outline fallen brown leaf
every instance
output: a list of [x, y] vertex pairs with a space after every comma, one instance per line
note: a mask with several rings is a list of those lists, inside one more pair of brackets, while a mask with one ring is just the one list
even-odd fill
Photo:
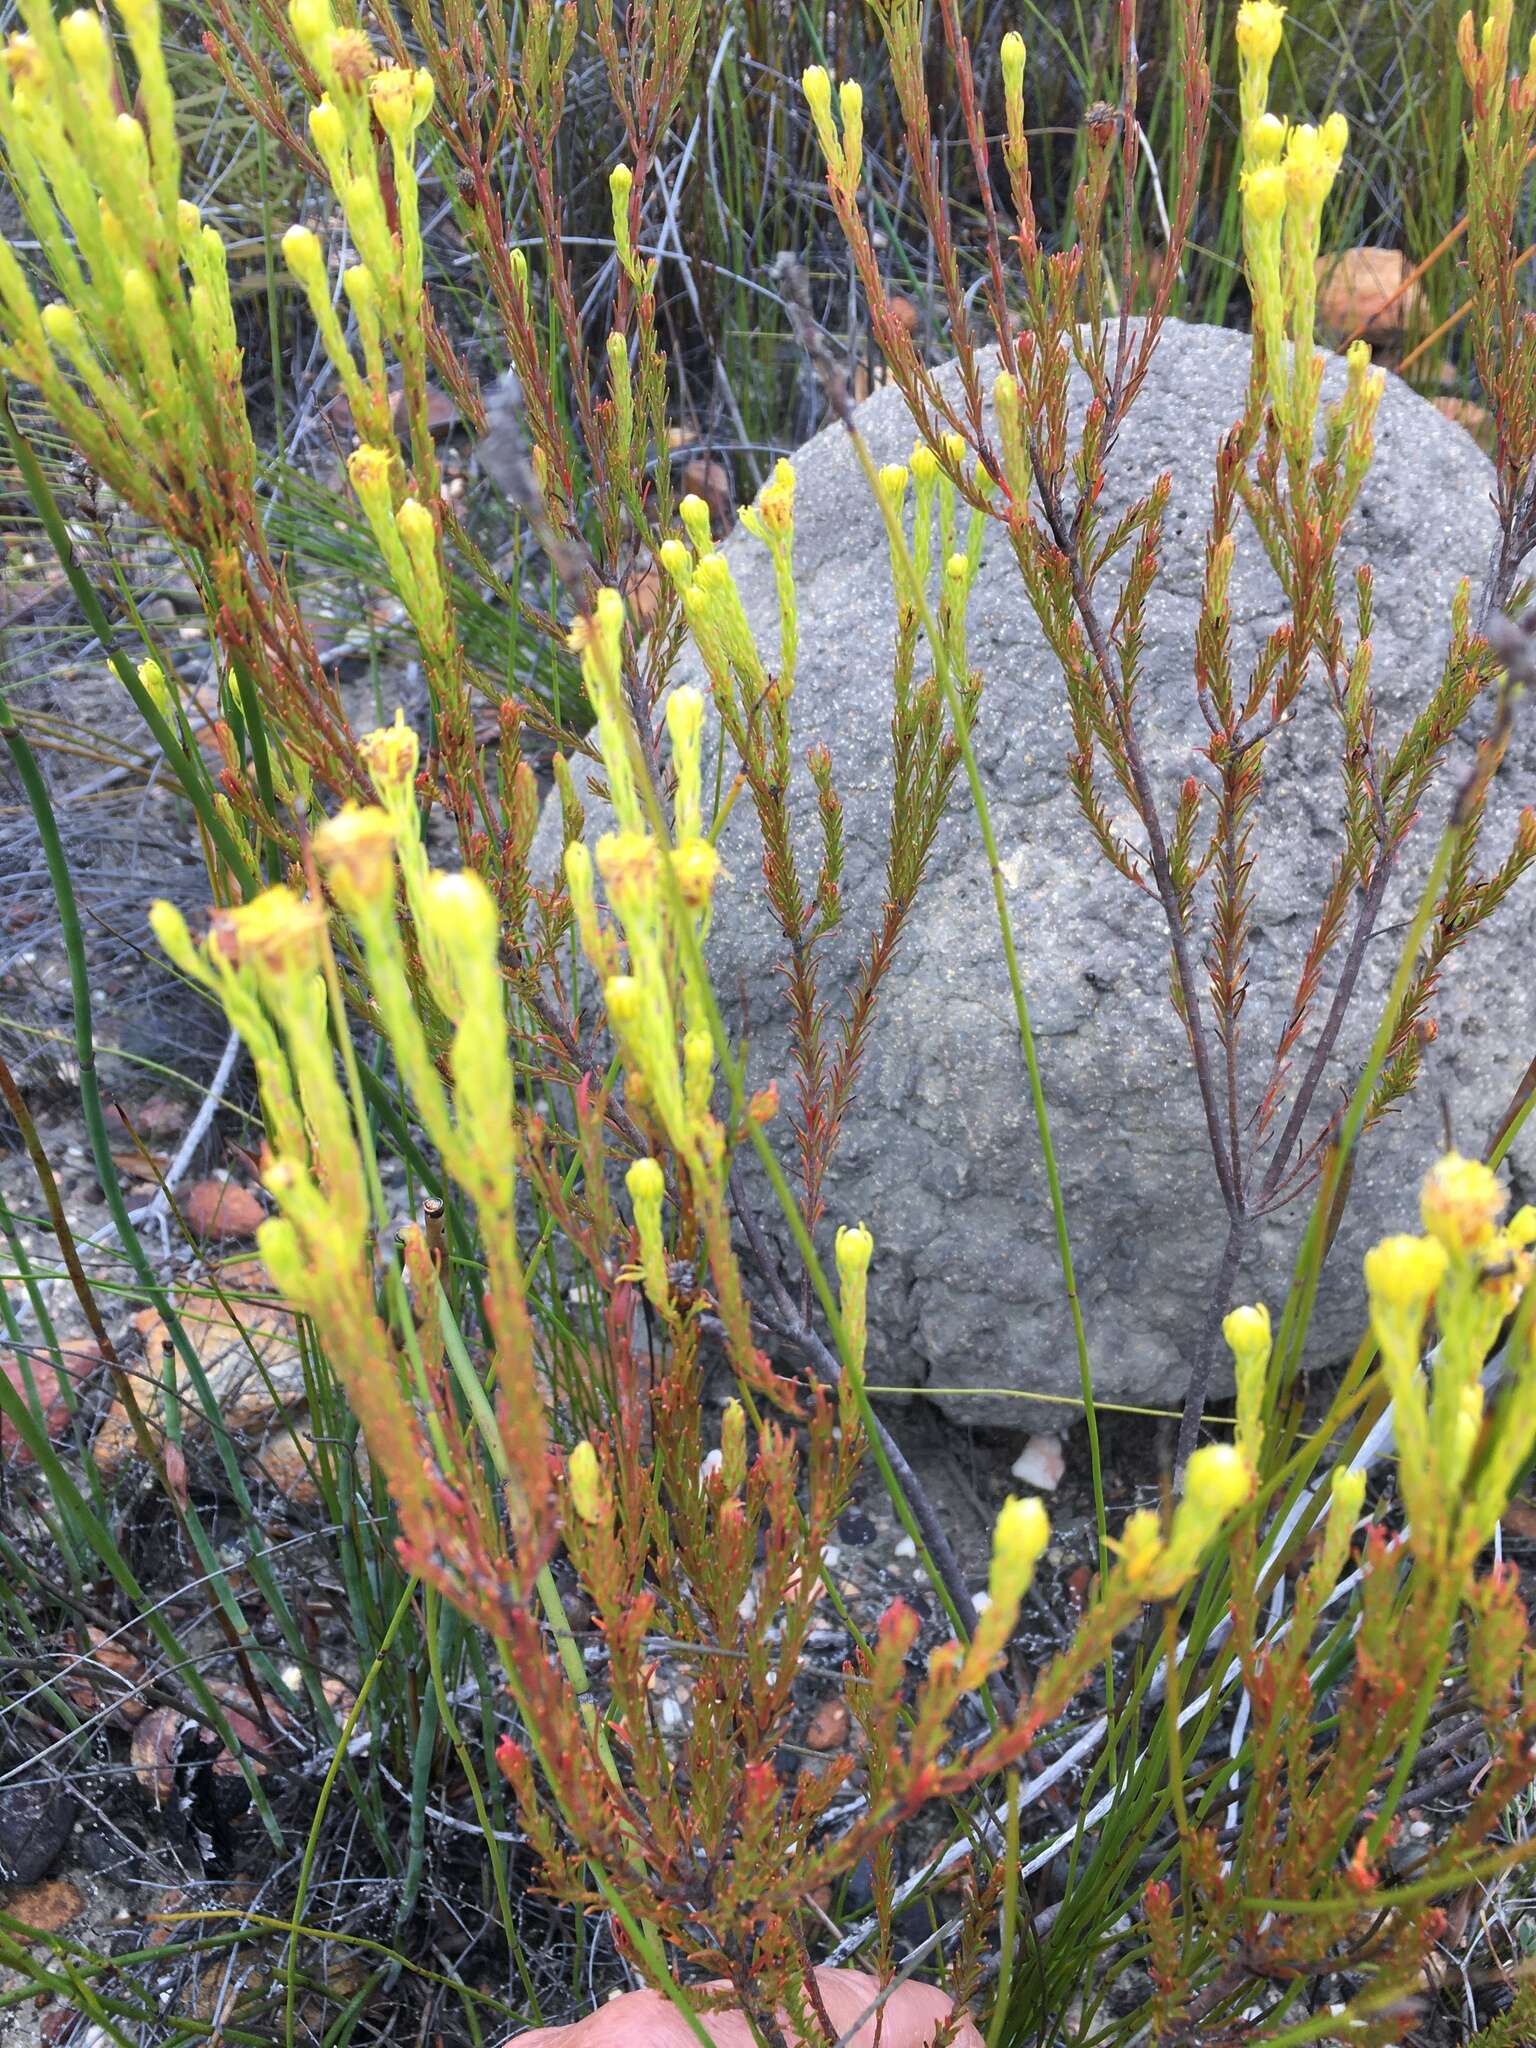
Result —
[[[260, 1760], [262, 1755], [271, 1751], [271, 1741], [263, 1729], [247, 1714], [227, 1706], [223, 1709], [230, 1729], [243, 1749], [247, 1752], [258, 1775], [265, 1775], [266, 1765]], [[240, 1775], [242, 1767], [238, 1759], [227, 1749], [222, 1748], [213, 1765], [216, 1774], [222, 1776]]]
[[132, 1726], [149, 1710], [137, 1691], [148, 1679], [148, 1671], [141, 1658], [117, 1642], [109, 1641], [101, 1630], [89, 1624], [76, 1638], [78, 1660], [68, 1675], [65, 1691], [71, 1702], [84, 1714], [93, 1714], [107, 1707], [110, 1720], [118, 1726]]
[[172, 1797], [175, 1787], [175, 1768], [182, 1731], [185, 1725], [184, 1717], [174, 1709], [160, 1708], [146, 1715], [134, 1731], [130, 1747], [130, 1761], [138, 1782], [158, 1809]]
[[[307, 1397], [302, 1363], [292, 1317], [271, 1294], [261, 1262], [246, 1256], [218, 1267], [218, 1283], [227, 1298], [222, 1301], [204, 1286], [181, 1289], [176, 1300], [177, 1314], [206, 1374], [222, 1426], [240, 1435], [268, 1430], [275, 1414], [300, 1406]], [[144, 1362], [136, 1390], [141, 1411], [154, 1436], [163, 1439], [164, 1375], [171, 1337], [156, 1311], [147, 1308], [130, 1319], [143, 1342]], [[93, 1443], [92, 1454], [102, 1472], [116, 1473], [137, 1449], [131, 1420], [122, 1402], [113, 1402]], [[209, 1426], [184, 1361], [171, 1350], [184, 1435], [189, 1442], [206, 1436]]]
[[170, 1163], [170, 1155], [162, 1152], [139, 1153], [113, 1150], [111, 1157], [120, 1174], [130, 1179], [150, 1185], [158, 1185]]

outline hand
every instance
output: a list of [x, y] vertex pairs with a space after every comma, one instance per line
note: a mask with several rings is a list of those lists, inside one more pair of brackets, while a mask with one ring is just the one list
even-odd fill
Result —
[[[695, 2033], [664, 1994], [648, 1989], [620, 1995], [579, 2021], [563, 2026], [531, 2030], [515, 2037], [505, 2048], [700, 2048]], [[880, 2012], [879, 2048], [928, 2048], [940, 2024], [952, 2014], [952, 2002], [939, 1990], [923, 1983], [907, 1982], [892, 1994]], [[880, 1993], [876, 1977], [858, 1971], [824, 1968], [815, 1972], [828, 2015], [840, 2035], [855, 2024]], [[749, 2025], [739, 2012], [702, 2013], [701, 2022], [717, 2048], [754, 2048]], [[953, 2048], [983, 2048], [981, 2037], [969, 2019], [963, 2019], [954, 2037]], [[861, 2025], [848, 2048], [876, 2048], [876, 2020], [872, 2017]], [[826, 2048], [819, 2041], [805, 2045], [786, 2028], [791, 2048]]]

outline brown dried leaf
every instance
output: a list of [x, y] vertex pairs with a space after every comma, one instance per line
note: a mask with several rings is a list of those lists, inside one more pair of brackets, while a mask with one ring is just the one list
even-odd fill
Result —
[[80, 1661], [70, 1670], [65, 1690], [72, 1704], [85, 1714], [93, 1714], [107, 1707], [112, 1724], [124, 1727], [134, 1725], [148, 1710], [137, 1690], [148, 1681], [147, 1667], [136, 1654], [106, 1637], [102, 1630], [90, 1625], [75, 1637]]
[[[217, 1280], [227, 1299], [223, 1302], [202, 1286], [183, 1288], [177, 1297], [177, 1312], [210, 1384], [223, 1426], [239, 1434], [268, 1428], [275, 1413], [299, 1406], [307, 1398], [303, 1367], [291, 1316], [272, 1295], [260, 1261], [247, 1257], [220, 1266]], [[154, 1435], [163, 1436], [163, 1379], [171, 1338], [157, 1312], [146, 1308], [130, 1320], [143, 1341], [144, 1361], [136, 1390], [140, 1407]], [[91, 1450], [100, 1470], [111, 1476], [137, 1451], [132, 1424], [123, 1403], [115, 1402], [104, 1419]], [[208, 1425], [183, 1360], [170, 1354], [182, 1405], [182, 1426], [188, 1441], [206, 1434]]]
[[148, 1713], [134, 1731], [130, 1748], [130, 1760], [138, 1782], [157, 1807], [163, 1806], [173, 1795], [175, 1787], [175, 1768], [182, 1730], [185, 1725], [184, 1717], [174, 1709], [160, 1708]]

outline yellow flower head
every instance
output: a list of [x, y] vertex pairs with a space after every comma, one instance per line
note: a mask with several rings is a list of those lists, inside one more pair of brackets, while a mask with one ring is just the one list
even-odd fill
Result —
[[703, 837], [692, 837], [683, 842], [671, 855], [671, 863], [684, 901], [691, 910], [701, 911], [710, 903], [721, 866], [720, 857], [713, 844]]
[[83, 346], [84, 334], [82, 324], [74, 310], [63, 301], [52, 301], [41, 308], [40, 319], [44, 333], [52, 344], [67, 351]]
[[1277, 164], [1261, 163], [1242, 172], [1241, 189], [1245, 212], [1252, 221], [1263, 225], [1277, 221], [1284, 215], [1288, 194], [1286, 171]]
[[316, 831], [314, 841], [315, 854], [337, 905], [350, 914], [374, 904], [389, 902], [393, 896], [396, 825], [382, 808], [348, 803], [338, 815], [325, 820]]
[[1421, 1196], [1421, 1216], [1426, 1229], [1452, 1254], [1466, 1255], [1491, 1239], [1507, 1201], [1507, 1194], [1489, 1167], [1451, 1152], [1440, 1159], [1426, 1177]]
[[1388, 1237], [1371, 1248], [1364, 1257], [1364, 1275], [1371, 1300], [1389, 1309], [1424, 1311], [1445, 1274], [1448, 1262], [1444, 1246], [1435, 1238], [1402, 1234]]
[[406, 497], [395, 515], [396, 526], [407, 546], [412, 548], [436, 545], [436, 527], [431, 512], [415, 497]]
[[756, 508], [763, 527], [770, 534], [787, 534], [792, 530], [796, 474], [792, 464], [781, 458], [777, 463], [771, 478], [759, 494]]
[[393, 140], [405, 140], [413, 132], [420, 119], [415, 72], [403, 67], [391, 66], [376, 72], [369, 81], [369, 98], [371, 107], [385, 133]]
[[667, 701], [665, 717], [667, 727], [674, 749], [685, 750], [698, 745], [702, 730], [706, 702], [701, 692], [690, 685], [682, 685], [672, 692]]
[[1262, 1362], [1267, 1360], [1271, 1346], [1271, 1319], [1264, 1303], [1235, 1307], [1223, 1320], [1223, 1335], [1240, 1367], [1246, 1360], [1257, 1359]]
[[1166, 1547], [1160, 1519], [1155, 1510], [1144, 1508], [1134, 1511], [1127, 1517], [1118, 1540], [1113, 1546], [1119, 1554], [1121, 1565], [1129, 1582], [1134, 1586], [1147, 1579], [1162, 1556]]
[[348, 475], [359, 498], [366, 503], [368, 498], [389, 490], [390, 458], [388, 451], [382, 448], [364, 444], [352, 451], [347, 460]]
[[288, 887], [279, 884], [262, 892], [248, 903], [217, 913], [210, 930], [209, 948], [235, 967], [248, 967], [263, 979], [284, 979], [292, 975], [316, 971], [320, 966], [325, 917], [322, 907], [308, 898], [300, 898]]
[[1320, 211], [1339, 167], [1339, 158], [1329, 148], [1322, 131], [1308, 123], [1290, 129], [1283, 167], [1288, 202], [1313, 215]]
[[589, 1440], [583, 1438], [574, 1445], [567, 1460], [567, 1481], [572, 1505], [577, 1515], [583, 1522], [595, 1526], [608, 1520], [611, 1509], [611, 1501], [595, 1450]]
[[904, 499], [909, 479], [909, 472], [906, 466], [898, 463], [890, 463], [882, 466], [879, 472], [879, 479], [882, 495], [893, 510], [899, 511]]
[[1000, 55], [1006, 96], [1015, 97], [1021, 90], [1026, 66], [1027, 52], [1024, 38], [1016, 31], [1008, 31], [1001, 40]]
[[345, 125], [339, 110], [325, 94], [309, 112], [308, 123], [311, 137], [328, 170], [345, 164]]
[[419, 763], [419, 742], [416, 733], [405, 724], [403, 710], [398, 708], [393, 724], [365, 734], [360, 744], [362, 759], [376, 790], [382, 795], [387, 791], [409, 789], [414, 783]]
[[644, 996], [641, 984], [637, 978], [627, 973], [609, 976], [604, 985], [604, 1001], [611, 1021], [616, 1029], [621, 1031], [638, 1022], [643, 1010]]
[[840, 1289], [840, 1308], [845, 1338], [856, 1368], [862, 1367], [867, 1331], [867, 1277], [874, 1246], [873, 1234], [861, 1223], [856, 1226], [840, 1226], [835, 1239], [835, 1257]]
[[307, 289], [325, 284], [325, 270], [323, 251], [318, 237], [306, 226], [295, 224], [287, 229], [282, 238], [281, 247], [284, 259], [295, 277]]
[[1337, 162], [1341, 162], [1348, 146], [1349, 134], [1348, 120], [1342, 112], [1335, 110], [1325, 118], [1320, 132], [1322, 144], [1327, 153]]
[[173, 713], [176, 700], [161, 665], [152, 659], [147, 659], [137, 666], [138, 679], [162, 716], [170, 719]]
[[1246, 152], [1256, 165], [1271, 165], [1279, 163], [1284, 153], [1287, 135], [1287, 123], [1272, 112], [1266, 112], [1250, 123], [1245, 136]]
[[670, 536], [660, 544], [659, 559], [662, 567], [670, 579], [679, 590], [686, 590], [692, 576], [692, 558], [686, 545], [675, 536]]
[[1249, 61], [1267, 68], [1273, 61], [1281, 45], [1286, 8], [1272, 0], [1242, 0], [1237, 15], [1235, 34], [1240, 54]]
[[499, 939], [499, 923], [495, 900], [479, 875], [466, 870], [454, 872], [434, 872], [428, 882], [423, 905], [424, 916], [435, 934], [442, 939], [450, 953], [462, 953], [483, 958], [494, 951]]
[[640, 1274], [646, 1295], [658, 1313], [670, 1318], [672, 1311], [672, 1291], [662, 1227], [662, 1207], [665, 1188], [664, 1173], [658, 1161], [649, 1156], [633, 1161], [626, 1174], [626, 1185], [632, 1202], [640, 1251]]
[[107, 42], [100, 20], [93, 12], [80, 8], [63, 17], [59, 24], [60, 39], [66, 52], [77, 71], [83, 75], [101, 74], [107, 62]]
[[697, 563], [695, 569], [695, 584], [705, 597], [721, 596], [734, 588], [734, 580], [728, 563], [722, 553], [715, 552], [704, 555]]
[[724, 1492], [736, 1493], [745, 1481], [747, 1471], [747, 1420], [744, 1408], [739, 1400], [733, 1398], [726, 1403], [721, 1422], [721, 1480]]
[[678, 512], [689, 538], [700, 555], [707, 555], [712, 547], [712, 525], [708, 503], [698, 494], [688, 493], [679, 501]]
[[1252, 1492], [1253, 1474], [1247, 1460], [1235, 1446], [1212, 1443], [1197, 1449], [1190, 1458], [1186, 1473], [1184, 1503], [1212, 1521], [1223, 1521], [1246, 1503]]
[[43, 53], [31, 35], [16, 33], [9, 38], [4, 51], [4, 59], [14, 90], [41, 95], [46, 92], [49, 79], [48, 65]]
[[872, 1234], [863, 1223], [853, 1226], [841, 1226], [837, 1233], [835, 1243], [835, 1258], [840, 1280], [845, 1289], [851, 1282], [861, 1281], [867, 1273], [872, 1257], [874, 1242]]
[[655, 903], [658, 869], [657, 846], [655, 840], [643, 832], [620, 832], [600, 836], [595, 849], [596, 862], [614, 906], [627, 923], [636, 912], [643, 912]]
[[831, 98], [831, 81], [826, 69], [819, 65], [812, 65], [803, 70], [801, 82], [804, 95], [814, 117], [817, 121], [830, 116]]
[[1047, 1512], [1039, 1498], [1008, 1497], [999, 1513], [994, 1530], [988, 1590], [993, 1608], [1002, 1608], [1011, 1620], [1034, 1578], [1035, 1569], [1049, 1544], [1051, 1531]]
[[349, 302], [362, 321], [377, 313], [378, 299], [378, 287], [364, 264], [349, 264], [343, 271], [342, 283]]
[[1239, 1445], [1251, 1460], [1257, 1458], [1263, 1442], [1262, 1412], [1266, 1370], [1272, 1350], [1271, 1321], [1265, 1304], [1235, 1307], [1223, 1320], [1223, 1334], [1234, 1357]]

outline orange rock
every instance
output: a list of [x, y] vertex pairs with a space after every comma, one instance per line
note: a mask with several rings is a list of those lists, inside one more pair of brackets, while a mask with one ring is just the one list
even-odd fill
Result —
[[920, 319], [919, 309], [910, 298], [899, 292], [892, 292], [887, 295], [887, 306], [894, 322], [909, 338], [915, 335]]
[[649, 630], [662, 595], [662, 582], [659, 564], [652, 560], [636, 566], [624, 580], [623, 591], [628, 601], [637, 632], [643, 635]]
[[[825, 2009], [838, 2035], [855, 2048], [923, 2048], [953, 2015], [952, 2002], [937, 1988], [911, 1980], [891, 1992], [879, 2017], [864, 2018], [882, 1990], [876, 1977], [858, 1971], [820, 1967], [815, 1972]], [[534, 2029], [514, 2037], [508, 2048], [573, 2048], [696, 2048], [696, 2034], [661, 1992], [643, 1990], [621, 1994], [571, 2026]], [[741, 2012], [725, 2011], [701, 2015], [704, 2031], [719, 2048], [750, 2048], [753, 2033]], [[969, 2019], [963, 2016], [952, 2038], [953, 2048], [982, 2048], [981, 2036]], [[786, 2020], [784, 2036], [795, 2048], [801, 2048], [801, 2034]]]
[[834, 1695], [821, 1703], [815, 1711], [806, 1731], [806, 1743], [812, 1750], [824, 1751], [839, 1747], [847, 1740], [851, 1724], [850, 1710], [842, 1697]]
[[0, 1905], [7, 1914], [39, 1934], [57, 1934], [85, 1911], [85, 1900], [78, 1888], [68, 1880], [50, 1879], [29, 1886], [0, 1889]]
[[1452, 395], [1441, 395], [1432, 400], [1435, 408], [1445, 416], [1463, 427], [1486, 452], [1493, 454], [1496, 435], [1495, 423], [1488, 409], [1476, 402]]
[[[50, 1439], [58, 1439], [67, 1433], [71, 1416], [65, 1390], [71, 1382], [76, 1388], [102, 1364], [99, 1354], [94, 1350], [77, 1349], [64, 1353], [58, 1364], [40, 1353], [0, 1355], [0, 1369], [11, 1386], [38, 1415]], [[20, 1466], [32, 1463], [32, 1454], [10, 1418], [0, 1413], [0, 1461]]]
[[1342, 343], [1360, 335], [1374, 347], [1394, 349], [1416, 321], [1421, 305], [1421, 290], [1417, 281], [1403, 290], [1412, 267], [1402, 251], [1376, 246], [1363, 246], [1318, 258], [1316, 267], [1318, 283], [1317, 314], [1319, 327], [1336, 342]]
[[268, 1213], [253, 1191], [236, 1182], [208, 1179], [196, 1183], [188, 1192], [181, 1205], [188, 1227], [200, 1238], [227, 1241], [251, 1238]]

